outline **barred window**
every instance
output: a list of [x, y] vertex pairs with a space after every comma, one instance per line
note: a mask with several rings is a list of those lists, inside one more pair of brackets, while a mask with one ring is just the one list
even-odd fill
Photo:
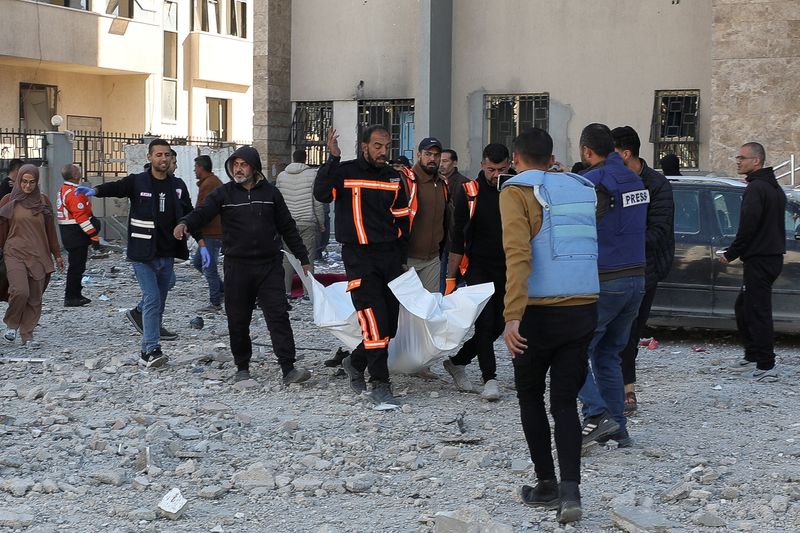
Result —
[[379, 124], [383, 125], [390, 133], [392, 143], [389, 157], [390, 161], [402, 155], [413, 161], [416, 150], [414, 143], [414, 99], [404, 99], [402, 100], [363, 100], [358, 102], [358, 130], [359, 140], [363, 131], [372, 125]]
[[538, 94], [527, 94], [485, 95], [484, 102], [487, 135], [489, 143], [500, 143], [510, 148], [515, 137], [522, 131], [531, 127], [538, 127], [548, 131], [549, 125], [549, 93], [540, 93]]
[[327, 130], [332, 127], [333, 107], [332, 102], [328, 101], [316, 102], [296, 102], [291, 129], [291, 143], [294, 149], [305, 149], [307, 156], [307, 164], [311, 166], [318, 166], [323, 164], [328, 157], [327, 140]]
[[650, 140], [654, 145], [654, 155], [653, 164], [654, 168], [660, 168], [660, 161], [666, 154], [673, 153], [679, 158], [681, 168], [694, 169], [699, 168], [699, 142], [697, 121], [699, 106], [699, 90], [658, 90], [655, 94]]

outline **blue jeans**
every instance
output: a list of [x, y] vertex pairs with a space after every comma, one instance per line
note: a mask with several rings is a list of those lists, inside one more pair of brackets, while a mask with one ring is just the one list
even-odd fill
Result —
[[148, 352], [160, 346], [160, 331], [167, 295], [175, 282], [173, 258], [157, 257], [147, 262], [133, 262], [133, 268], [142, 293], [141, 307], [143, 327], [143, 333], [141, 351]]
[[205, 238], [204, 241], [207, 249], [211, 257], [211, 262], [209, 266], [205, 268], [202, 267], [202, 260], [199, 247], [192, 257], [192, 264], [194, 268], [203, 274], [208, 284], [209, 290], [210, 303], [216, 306], [221, 305], [224, 291], [223, 284], [219, 276], [217, 265], [222, 244], [221, 239], [215, 239]]
[[645, 291], [644, 276], [630, 276], [601, 282], [598, 304], [598, 319], [597, 326], [588, 349], [590, 366], [586, 381], [579, 393], [584, 418], [595, 416], [607, 410], [620, 426], [620, 431], [626, 430], [626, 419], [623, 413], [624, 405], [624, 389], [621, 362], [621, 353], [628, 341], [632, 324], [638, 313], [639, 307]]

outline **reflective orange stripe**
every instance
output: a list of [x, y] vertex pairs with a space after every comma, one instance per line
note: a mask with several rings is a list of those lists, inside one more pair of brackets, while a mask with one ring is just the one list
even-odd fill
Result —
[[332, 192], [332, 196], [333, 200], [336, 200], [337, 191], [334, 187], [331, 192]]
[[364, 349], [374, 349], [385, 348], [388, 346], [390, 338], [386, 337], [386, 338], [376, 341], [368, 341], [370, 342], [364, 341]]
[[466, 255], [462, 255], [462, 258], [460, 263], [459, 264], [459, 270], [462, 275], [462, 276], [466, 274], [467, 268], [468, 270], [469, 261], [468, 257]]
[[410, 208], [405, 208], [401, 209], [392, 209], [390, 210], [392, 214], [396, 217], [409, 216], [410, 212]]
[[372, 335], [372, 340], [377, 340], [380, 338], [376, 320], [373, 312], [372, 308], [367, 308], [365, 312], [370, 328]]
[[465, 189], [467, 193], [468, 197], [469, 218], [472, 219], [473, 218], [476, 207], [478, 191], [478, 185], [473, 181], [469, 181], [464, 184]]
[[363, 188], [385, 190], [390, 191], [394, 191], [398, 190], [400, 186], [399, 182], [389, 182], [366, 180], [344, 179], [344, 188]]
[[366, 343], [371, 339], [366, 319], [362, 310], [357, 312], [357, 317], [362, 333], [362, 337]]
[[368, 244], [368, 240], [366, 230], [363, 223], [363, 217], [361, 207], [361, 195], [359, 186], [352, 189], [352, 202], [353, 220], [356, 231], [359, 244]]
[[361, 278], [357, 279], [355, 279], [348, 282], [347, 286], [346, 291], [350, 291], [361, 286]]

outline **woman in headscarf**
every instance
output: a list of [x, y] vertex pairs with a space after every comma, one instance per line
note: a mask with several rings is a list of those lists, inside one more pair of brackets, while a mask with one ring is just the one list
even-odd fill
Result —
[[4, 335], [6, 340], [13, 342], [18, 332], [24, 346], [33, 340], [33, 331], [39, 320], [42, 308], [42, 297], [54, 269], [53, 257], [60, 271], [64, 268], [56, 233], [53, 210], [50, 200], [40, 192], [38, 168], [30, 164], [21, 166], [14, 182], [12, 192], [0, 200], [0, 246], [5, 263], [7, 279], [0, 283], [0, 299], [9, 303], [4, 319], [7, 329]]

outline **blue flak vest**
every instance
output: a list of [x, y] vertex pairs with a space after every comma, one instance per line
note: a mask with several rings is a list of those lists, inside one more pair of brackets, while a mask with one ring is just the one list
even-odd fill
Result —
[[605, 187], [609, 194], [611, 205], [597, 226], [599, 249], [598, 268], [601, 273], [645, 266], [646, 262], [645, 251], [645, 238], [647, 211], [650, 199], [641, 177], [626, 167], [621, 157], [613, 151], [606, 160], [604, 165], [584, 173], [584, 177], [596, 185]]
[[527, 170], [506, 181], [503, 187], [512, 186], [530, 187], [541, 206], [543, 219], [541, 229], [531, 242], [532, 270], [528, 282], [528, 296], [537, 298], [594, 295], [599, 293], [598, 260], [598, 247], [596, 225], [596, 193], [592, 182], [576, 174], [546, 172], [539, 170]]

